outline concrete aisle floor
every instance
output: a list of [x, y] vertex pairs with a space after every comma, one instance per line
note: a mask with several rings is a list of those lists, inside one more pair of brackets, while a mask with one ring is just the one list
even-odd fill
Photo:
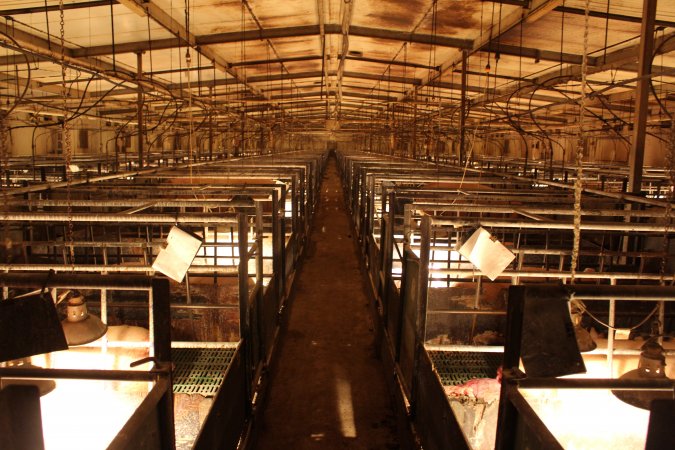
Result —
[[287, 328], [269, 387], [268, 396], [256, 448], [260, 450], [279, 449], [369, 449], [398, 449], [396, 423], [381, 363], [375, 356], [373, 324], [367, 291], [367, 275], [362, 273], [335, 161], [331, 156], [322, 182], [321, 196], [304, 262], [295, 279]]

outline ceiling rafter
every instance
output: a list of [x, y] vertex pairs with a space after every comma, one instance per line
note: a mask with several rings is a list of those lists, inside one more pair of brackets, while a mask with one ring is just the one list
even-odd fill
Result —
[[[265, 94], [254, 86], [250, 86], [237, 70], [231, 67], [228, 61], [225, 60], [207, 47], [202, 47], [197, 43], [197, 39], [187, 28], [172, 17], [156, 4], [142, 0], [117, 0], [122, 4], [137, 12], [139, 7], [155, 22], [176, 36], [179, 41], [179, 48], [182, 44], [186, 44], [200, 53], [205, 57], [216, 64], [216, 67], [221, 67], [231, 76], [239, 82], [251, 90], [255, 95], [264, 96]], [[144, 51], [143, 49], [136, 49], [133, 53], [138, 53]], [[152, 49], [156, 48], [153, 45]]]
[[[304, 25], [275, 28], [267, 28], [260, 30], [250, 30], [203, 35], [194, 37], [194, 47], [202, 47], [211, 45], [239, 43], [243, 41], [288, 38], [319, 35], [320, 31], [318, 25]], [[351, 26], [349, 32], [351, 36], [355, 36], [424, 44], [463, 49], [471, 48], [473, 41], [466, 39], [461, 39], [444, 36], [438, 36], [359, 26]], [[123, 43], [117, 43], [114, 47], [114, 53], [134, 53], [139, 51], [171, 49], [182, 44], [184, 40], [177, 38], [166, 38], [149, 41], [139, 41]], [[73, 57], [88, 57], [109, 55], [113, 53], [113, 45], [105, 45], [85, 47], [73, 49]], [[341, 34], [341, 24], [325, 24], [325, 34]], [[139, 1], [137, 0], [123, 0], [127, 1]]]

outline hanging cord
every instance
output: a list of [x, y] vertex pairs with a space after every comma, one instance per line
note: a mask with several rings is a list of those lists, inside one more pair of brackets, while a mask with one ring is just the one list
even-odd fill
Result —
[[[189, 42], [186, 46], [186, 54], [185, 54], [187, 82], [188, 100], [188, 147], [189, 169], [189, 173], [190, 183], [192, 183], [193, 173], [193, 127], [192, 118], [193, 120], [192, 108], [193, 102], [191, 86], [191, 62], [190, 47]], [[189, 0], [185, 0], [185, 11], [186, 31], [186, 35], [189, 36], [190, 30], [190, 23]]]
[[[605, 327], [609, 330], [616, 330], [621, 328], [614, 327], [608, 324], [601, 320], [588, 310], [583, 302], [577, 300], [573, 300], [575, 306], [579, 308], [580, 311], [586, 314], [599, 324]], [[647, 315], [646, 317], [637, 324], [629, 328], [631, 331], [635, 330], [639, 328], [643, 325], [658, 311], [659, 305], [657, 304]]]
[[63, 0], [60, 0], [59, 4], [60, 22], [60, 50], [62, 85], [63, 107], [62, 134], [62, 145], [65, 159], [66, 192], [67, 214], [68, 222], [66, 232], [66, 239], [69, 250], [69, 256], [72, 270], [74, 271], [75, 260], [73, 238], [73, 220], [71, 192], [72, 175], [71, 164], [72, 160], [70, 132], [69, 122], [66, 117], [68, 109], [68, 93], [65, 57], [65, 30], [64, 7]]
[[[114, 1], [110, 0], [110, 9], [111, 31], [112, 53], [112, 66], [113, 72], [116, 72], [116, 63], [115, 40], [114, 16]], [[62, 4], [64, 3], [60, 0], [60, 10], [63, 11]], [[64, 15], [61, 13], [61, 17]], [[63, 51], [62, 54], [63, 56]]]
[[574, 283], [576, 273], [578, 264], [581, 235], [582, 198], [583, 186], [582, 178], [583, 174], [582, 162], [583, 163], [585, 139], [586, 138], [584, 126], [587, 92], [586, 94], [589, 32], [589, 22], [590, 0], [585, 0], [583, 47], [581, 74], [579, 109], [579, 123], [577, 147], [575, 156], [576, 172], [576, 177], [574, 185], [574, 196], [573, 249], [571, 259], [571, 277], [570, 282]]

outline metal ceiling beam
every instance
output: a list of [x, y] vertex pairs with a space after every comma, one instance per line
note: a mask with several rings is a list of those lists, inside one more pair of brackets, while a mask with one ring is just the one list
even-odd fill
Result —
[[[31, 14], [59, 11], [61, 7], [57, 4], [53, 5], [30, 7], [18, 8], [0, 10], [0, 16], [4, 17]], [[63, 8], [65, 10], [81, 9], [92, 8], [102, 6], [110, 7], [111, 0], [93, 0], [95, 1], [68, 3], [64, 3]], [[118, 1], [113, 0], [115, 4]]]
[[317, 60], [321, 59], [321, 55], [309, 55], [307, 56], [292, 57], [273, 59], [265, 59], [257, 60], [239, 61], [230, 63], [230, 66], [233, 67], [254, 66], [258, 65], [279, 64], [291, 62], [301, 62]]
[[[643, 17], [639, 16], [631, 16], [622, 14], [612, 13], [607, 14], [605, 11], [595, 11], [591, 10], [588, 16], [599, 18], [632, 23], [641, 23]], [[565, 6], [559, 6], [554, 9], [554, 11], [574, 15], [584, 15], [585, 13], [584, 9]], [[675, 22], [671, 21], [655, 19], [655, 26], [671, 27], [675, 27]]]
[[[232, 67], [238, 67], [285, 63], [292, 62], [299, 62], [320, 60], [323, 58], [319, 55], [310, 55], [306, 56], [292, 57], [276, 59], [265, 59], [233, 62], [229, 64]], [[373, 63], [385, 65], [402, 66], [431, 70], [437, 69], [437, 67], [419, 63], [400, 61], [396, 61], [352, 55], [348, 54], [345, 59], [351, 61]], [[160, 71], [165, 74], [171, 71], [187, 70], [185, 68]], [[0, 56], [0, 67], [2, 64], [3, 58]], [[337, 59], [341, 58], [340, 54]], [[160, 72], [152, 72], [155, 73], [160, 73]]]
[[635, 113], [632, 144], [629, 156], [629, 169], [628, 192], [640, 196], [641, 189], [643, 165], [647, 126], [648, 102], [650, 93], [650, 84], [651, 64], [653, 57], [655, 21], [657, 5], [657, 0], [644, 0], [638, 63], [638, 79], [636, 88]]
[[[383, 81], [383, 77], [379, 74], [374, 74], [358, 72], [344, 71], [344, 78], [351, 78], [364, 79], [378, 81]], [[393, 76], [384, 78], [384, 81], [396, 83], [405, 84], [419, 85], [422, 81], [420, 79], [409, 77], [411, 78], [406, 77]]]
[[[498, 43], [493, 40], [479, 49], [481, 51], [496, 53], [503, 55], [507, 55], [534, 59], [536, 61], [547, 61], [572, 64], [581, 64], [582, 55], [525, 47], [520, 46]], [[593, 66], [597, 64], [598, 57], [588, 56], [588, 65]]]
[[530, 0], [481, 0], [481, 2], [495, 3], [500, 4], [505, 4], [509, 5], [520, 6], [524, 8], [528, 7], [530, 3]]
[[[192, 45], [196, 47], [233, 43], [239, 43], [243, 41], [273, 39], [319, 35], [320, 31], [318, 25], [301, 26], [274, 28], [210, 34], [194, 37]], [[359, 26], [350, 26], [350, 35], [355, 36], [424, 44], [463, 49], [472, 47], [472, 41], [467, 39], [461, 39], [444, 36], [438, 36]], [[183, 44], [184, 38], [168, 38], [149, 41], [134, 42], [115, 44], [114, 53], [132, 53], [138, 51], [159, 50], [173, 48]], [[102, 56], [113, 54], [113, 45], [96, 46], [73, 49], [73, 56], [80, 57]], [[326, 24], [324, 28], [326, 34], [341, 34], [341, 24]], [[152, 7], [162, 11], [159, 7], [149, 2]], [[141, 0], [123, 0], [137, 3]]]
[[[135, 12], [140, 8], [152, 19], [161, 26], [173, 34], [181, 41], [193, 48], [198, 47], [197, 40], [199, 39], [186, 29], [184, 25], [177, 21], [162, 8], [151, 2], [147, 3], [142, 0], [120, 0], [118, 1]], [[195, 50], [208, 59], [214, 62], [217, 67], [221, 67], [231, 76], [247, 87], [256, 95], [264, 96], [264, 93], [255, 87], [248, 84], [244, 78], [234, 69], [230, 67], [229, 62], [226, 61], [214, 51], [208, 48], [201, 47]], [[141, 48], [136, 48], [133, 52], [138, 53], [146, 50]], [[122, 53], [115, 48], [115, 53]], [[153, 46], [147, 50], [156, 48]]]
[[[493, 24], [492, 28], [473, 41], [469, 47], [462, 47], [460, 50], [470, 50], [471, 53], [475, 52], [489, 44], [491, 40], [498, 41], [499, 37], [528, 19], [528, 17], [534, 17], [558, 0], [531, 0], [528, 5], [530, 9], [517, 9], [507, 15], [497, 24]], [[461, 64], [463, 55], [462, 51], [458, 51], [441, 65], [439, 71], [435, 73], [431, 73], [423, 79], [421, 84], [415, 87], [402, 96], [400, 100], [412, 95], [416, 89], [418, 89], [437, 79], [441, 79], [448, 70], [452, 70]]]
[[[31, 54], [38, 58], [48, 60], [56, 64], [61, 64], [61, 54], [63, 54], [64, 62], [68, 66], [95, 73], [105, 73], [107, 78], [128, 82], [136, 86], [143, 86], [147, 93], [158, 92], [169, 93], [170, 89], [164, 84], [155, 80], [151, 83], [145, 80], [139, 80], [136, 73], [118, 63], [114, 66], [110, 62], [91, 57], [75, 57], [73, 49], [67, 47], [62, 49], [58, 42], [47, 40], [12, 26], [12, 22], [0, 22], [0, 33], [14, 38], [21, 46], [21, 50]], [[0, 41], [5, 41], [8, 48], [13, 48], [15, 44], [10, 40], [0, 35]], [[40, 89], [39, 83], [34, 89]]]
[[[252, 76], [247, 78], [247, 83], [264, 83], [269, 81], [290, 80], [309, 78], [321, 78], [322, 71], [308, 71], [306, 72], [298, 72], [289, 74], [285, 73], [278, 73], [266, 75]], [[379, 75], [357, 72], [344, 72], [344, 78], [351, 78], [371, 80], [376, 81], [382, 79]], [[203, 86], [217, 86], [237, 84], [237, 80], [227, 79], [220, 79], [203, 83]], [[408, 84], [419, 84], [420, 80], [415, 78], [397, 77], [391, 77], [391, 81], [395, 83]], [[173, 89], [177, 89], [185, 85], [181, 83], [169, 85]], [[192, 88], [198, 88], [195, 84]], [[331, 73], [328, 75], [335, 75], [335, 73]]]
[[[368, 100], [380, 100], [389, 102], [397, 99], [392, 96], [374, 95], [357, 92], [346, 91], [342, 93], [344, 97], [360, 98]], [[298, 98], [319, 97], [321, 94], [321, 92], [317, 91], [315, 92], [302, 93], [291, 95], [272, 96], [272, 100], [275, 100], [287, 98]]]

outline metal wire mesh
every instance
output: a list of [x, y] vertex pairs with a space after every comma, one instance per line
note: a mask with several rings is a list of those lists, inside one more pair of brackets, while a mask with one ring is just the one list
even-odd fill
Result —
[[194, 394], [199, 394], [210, 398], [215, 395], [224, 378], [225, 373], [234, 355], [236, 349], [192, 348], [173, 348], [172, 355], [175, 366], [173, 377], [173, 393]]
[[502, 362], [502, 353], [496, 352], [474, 352], [440, 351], [429, 351], [429, 356], [435, 368], [441, 379], [443, 385], [459, 385], [475, 378], [495, 378], [498, 368]]

